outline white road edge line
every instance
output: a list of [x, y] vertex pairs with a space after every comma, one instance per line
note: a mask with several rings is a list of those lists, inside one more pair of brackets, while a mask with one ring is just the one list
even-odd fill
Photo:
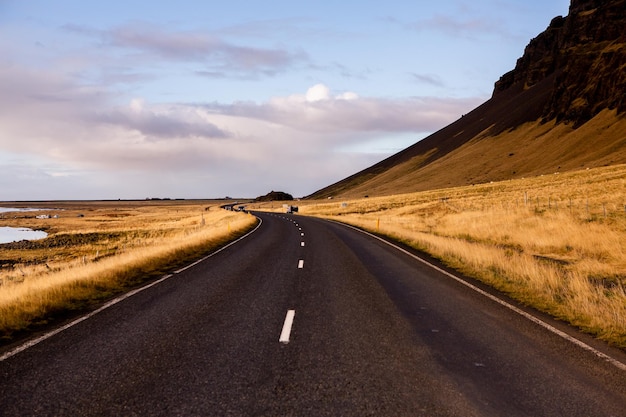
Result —
[[288, 310], [286, 315], [280, 336], [279, 342], [285, 344], [289, 343], [290, 339], [291, 330], [295, 314], [295, 310]]
[[303, 269], [304, 265], [304, 260], [299, 260], [298, 263], [298, 269]]
[[180, 269], [171, 274], [166, 275], [159, 279], [144, 286], [131, 291], [120, 296], [106, 303], [99, 308], [63, 326], [46, 333], [39, 337], [28, 341], [21, 345], [1, 355], [0, 356], [0, 362], [5, 360], [40, 343], [41, 342], [84, 321], [118, 303], [136, 294], [152, 287], [193, 266], [217, 254], [254, 233], [262, 225], [262, 220], [257, 217], [259, 221], [258, 225], [251, 231], [230, 243], [210, 254], [186, 267]]
[[598, 350], [578, 339], [560, 330], [538, 318], [491, 294], [452, 274], [440, 268], [404, 249], [382, 238], [371, 233], [345, 223], [335, 222], [336, 223], [348, 227], [372, 237], [396, 249], [439, 272], [475, 291], [507, 308], [513, 311], [551, 332], [608, 362], [620, 369], [626, 372], [626, 364]]

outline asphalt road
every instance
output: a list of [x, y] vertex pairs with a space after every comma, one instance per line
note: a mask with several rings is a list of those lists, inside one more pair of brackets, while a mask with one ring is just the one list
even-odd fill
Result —
[[[626, 370], [559, 336], [519, 314], [379, 240], [337, 224], [304, 217], [258, 213], [263, 223], [253, 234], [213, 256], [115, 304], [21, 352], [4, 356], [0, 364], [0, 416], [179, 416], [616, 416], [626, 416]], [[624, 354], [597, 346], [622, 362]]]

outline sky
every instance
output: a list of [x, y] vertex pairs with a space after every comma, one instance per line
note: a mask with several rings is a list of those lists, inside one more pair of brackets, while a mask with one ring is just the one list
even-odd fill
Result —
[[514, 67], [529, 41], [545, 29], [553, 17], [568, 14], [569, 0], [467, 0], [427, 1], [413, 0], [191, 1], [159, 2], [140, 0], [89, 2], [82, 0], [0, 0], [0, 201], [253, 197], [280, 190], [301, 198], [368, 167], [439, 130], [490, 98], [496, 80]]

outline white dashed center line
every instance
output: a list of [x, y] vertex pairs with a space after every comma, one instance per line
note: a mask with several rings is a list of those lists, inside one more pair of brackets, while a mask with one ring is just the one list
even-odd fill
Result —
[[305, 246], [305, 242], [303, 240], [301, 243], [302, 248], [303, 247]]
[[295, 310], [288, 310], [285, 319], [279, 340], [280, 343], [284, 343], [285, 344], [289, 343], [291, 330], [295, 314]]
[[298, 265], [298, 269], [302, 269], [304, 265], [304, 260], [299, 260]]

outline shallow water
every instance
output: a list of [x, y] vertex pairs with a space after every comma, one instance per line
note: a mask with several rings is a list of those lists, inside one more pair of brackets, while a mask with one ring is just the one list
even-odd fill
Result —
[[42, 231], [29, 229], [29, 228], [4, 227], [0, 227], [0, 244], [7, 243], [24, 240], [33, 240], [42, 239], [46, 237], [47, 233]]
[[0, 207], [0, 213], [17, 212], [23, 212], [38, 211], [43, 210], [45, 209], [37, 208], [16, 208], [4, 207]]

